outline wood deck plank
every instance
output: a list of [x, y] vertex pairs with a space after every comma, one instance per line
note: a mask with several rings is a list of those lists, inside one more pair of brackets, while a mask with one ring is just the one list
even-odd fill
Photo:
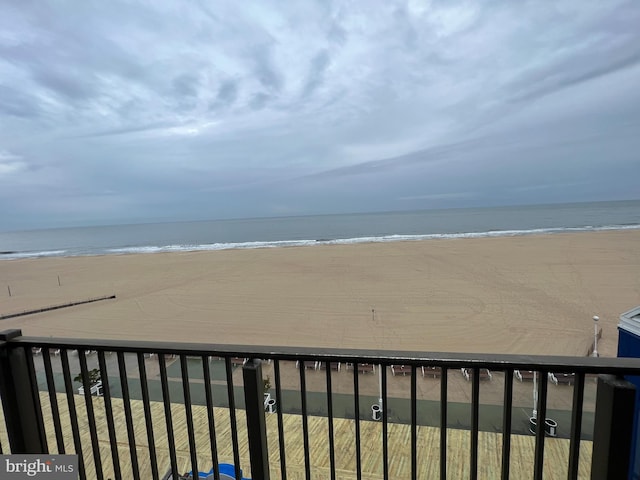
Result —
[[[334, 430], [337, 478], [350, 480], [355, 478], [355, 424], [353, 420], [338, 418], [334, 420]], [[361, 435], [363, 480], [380, 479], [383, 473], [381, 436], [383, 427], [379, 422], [361, 421]], [[328, 450], [328, 418], [309, 415], [310, 447], [313, 480], [331, 479]], [[287, 478], [304, 480], [304, 458], [301, 415], [284, 414]], [[410, 478], [410, 425], [389, 424], [389, 472], [392, 479]], [[439, 474], [439, 427], [418, 426], [418, 478], [437, 478]], [[470, 434], [467, 430], [449, 429], [447, 433], [448, 472], [451, 478], [468, 478]], [[479, 432], [479, 479], [495, 479], [500, 470], [502, 437], [501, 433]], [[521, 479], [532, 478], [535, 441], [533, 436], [511, 435], [511, 477]], [[548, 437], [545, 443], [545, 479], [562, 479], [566, 477], [570, 441]], [[185, 411], [182, 404], [172, 404], [172, 415], [177, 461], [181, 473], [191, 470]], [[142, 401], [132, 401], [136, 445], [141, 478], [151, 478], [148, 443]], [[157, 459], [161, 475], [169, 469], [169, 449], [163, 406], [160, 402], [152, 402], [151, 406]], [[206, 407], [193, 405], [193, 412], [199, 470], [211, 469], [207, 414]], [[113, 478], [113, 468], [103, 398], [93, 397], [101, 456], [105, 478]], [[222, 463], [233, 463], [229, 409], [216, 407], [215, 413], [218, 460]], [[131, 475], [132, 467], [128, 446], [122, 399], [113, 398], [113, 406], [121, 468], [124, 479]], [[83, 397], [76, 395], [75, 399], [88, 479], [96, 477], [84, 401]], [[277, 416], [268, 413], [266, 418], [272, 479], [281, 478], [278, 445]], [[244, 476], [250, 477], [250, 467], [245, 412], [237, 409], [239, 450]], [[48, 394], [40, 393], [50, 453], [57, 453], [53, 423]], [[66, 398], [64, 394], [57, 394], [67, 453], [74, 453]], [[582, 440], [578, 478], [588, 478], [590, 473], [592, 442]], [[0, 429], [0, 439], [7, 452], [6, 430]]]

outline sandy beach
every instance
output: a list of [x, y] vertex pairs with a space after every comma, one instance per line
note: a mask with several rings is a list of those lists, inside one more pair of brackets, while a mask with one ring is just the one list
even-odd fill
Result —
[[593, 342], [593, 315], [600, 315], [603, 336], [598, 348], [602, 355], [616, 356], [618, 315], [640, 303], [640, 230], [486, 238], [197, 252], [31, 259], [0, 261], [0, 315], [113, 294], [116, 299], [4, 320], [2, 329], [21, 328], [25, 335], [95, 338], [116, 338], [220, 343], [434, 351], [585, 355]]

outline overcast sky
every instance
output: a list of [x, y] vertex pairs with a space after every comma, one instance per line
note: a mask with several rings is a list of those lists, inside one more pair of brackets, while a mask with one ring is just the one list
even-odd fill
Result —
[[5, 1], [0, 2], [0, 230], [74, 225], [437, 208], [640, 198], [640, 1], [427, 2], [235, 1]]

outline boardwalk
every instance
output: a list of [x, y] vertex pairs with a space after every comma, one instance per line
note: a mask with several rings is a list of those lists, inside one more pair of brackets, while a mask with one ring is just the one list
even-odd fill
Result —
[[[334, 431], [337, 479], [356, 479], [355, 422], [348, 419], [334, 419]], [[381, 436], [382, 426], [379, 422], [361, 421], [362, 459], [362, 479], [369, 480], [382, 478], [383, 465]], [[312, 479], [331, 479], [327, 418], [311, 416], [309, 421]], [[410, 425], [389, 424], [389, 465], [390, 479], [410, 479]], [[302, 436], [302, 420], [300, 415], [284, 415], [287, 479], [305, 479], [304, 454]], [[418, 478], [439, 478], [439, 428], [418, 426]], [[449, 478], [468, 478], [470, 434], [467, 430], [449, 429], [447, 450]], [[479, 478], [490, 479], [499, 477], [502, 437], [499, 433], [479, 432]], [[512, 478], [523, 479], [532, 478], [533, 467], [534, 437], [513, 435], [511, 442], [511, 466]], [[132, 401], [136, 447], [141, 478], [152, 478], [149, 448], [142, 401]], [[562, 439], [547, 439], [545, 446], [545, 479], [565, 478], [568, 461], [569, 441]], [[191, 470], [186, 418], [184, 405], [172, 404], [173, 429], [179, 470], [183, 472]], [[161, 475], [169, 469], [168, 439], [163, 404], [159, 402], [151, 402], [156, 454]], [[212, 467], [206, 407], [194, 405], [193, 411], [199, 470], [208, 470]], [[233, 456], [229, 410], [225, 408], [215, 408], [215, 420], [218, 457], [221, 463], [233, 463]], [[113, 403], [118, 449], [123, 478], [130, 478], [132, 471], [122, 399], [113, 399]], [[102, 398], [93, 397], [104, 478], [115, 478]], [[87, 478], [97, 478], [95, 468], [84, 397], [75, 395], [75, 401], [82, 441]], [[267, 414], [267, 424], [272, 478], [281, 478], [276, 415]], [[239, 453], [245, 476], [250, 476], [249, 456], [244, 410], [237, 410]], [[66, 452], [74, 452], [66, 395], [58, 394]], [[41, 396], [50, 451], [57, 452], [56, 442], [48, 395], [42, 392]], [[582, 441], [580, 463], [580, 478], [589, 478], [592, 444], [588, 441]], [[2, 432], [2, 445], [7, 446], [6, 433]]]

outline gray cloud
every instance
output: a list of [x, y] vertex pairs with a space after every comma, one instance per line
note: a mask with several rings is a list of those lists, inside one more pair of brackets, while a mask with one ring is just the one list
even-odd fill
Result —
[[260, 110], [264, 108], [269, 100], [270, 96], [264, 93], [256, 93], [251, 99], [249, 103], [251, 109], [256, 110]]
[[238, 96], [238, 86], [237, 82], [231, 80], [227, 80], [222, 83], [219, 88], [216, 97], [216, 101], [224, 105], [230, 105], [234, 103]]
[[29, 117], [36, 117], [41, 112], [36, 100], [29, 95], [22, 92], [16, 89], [2, 85], [0, 85], [0, 111], [5, 115], [28, 118]]
[[533, 75], [519, 81], [517, 87], [517, 91], [510, 101], [519, 102], [526, 101], [570, 87], [629, 68], [636, 66], [640, 63], [640, 49], [634, 47], [632, 52], [616, 53], [614, 58], [608, 58], [600, 64], [593, 63], [594, 57], [593, 53], [578, 60], [574, 60], [572, 66], [560, 65], [551, 65]]
[[194, 75], [190, 74], [181, 74], [174, 78], [172, 83], [173, 89], [176, 95], [186, 97], [197, 97], [198, 93], [198, 79]]
[[306, 97], [312, 94], [324, 81], [325, 73], [330, 63], [330, 58], [327, 50], [322, 50], [313, 57], [310, 63], [310, 67], [308, 77], [305, 85], [303, 88], [302, 96]]
[[638, 127], [640, 123], [640, 5], [632, 0], [602, 3], [570, 0], [552, 6], [532, 3], [405, 2], [401, 0], [363, 5], [328, 1], [290, 5], [270, 1], [251, 5], [231, 2], [161, 3], [129, 1], [44, 4], [37, 2], [3, 2], [0, 9], [0, 229], [17, 228], [15, 212], [20, 212], [20, 227], [127, 221], [131, 219], [161, 220], [426, 208], [638, 198], [633, 179], [640, 178]]

